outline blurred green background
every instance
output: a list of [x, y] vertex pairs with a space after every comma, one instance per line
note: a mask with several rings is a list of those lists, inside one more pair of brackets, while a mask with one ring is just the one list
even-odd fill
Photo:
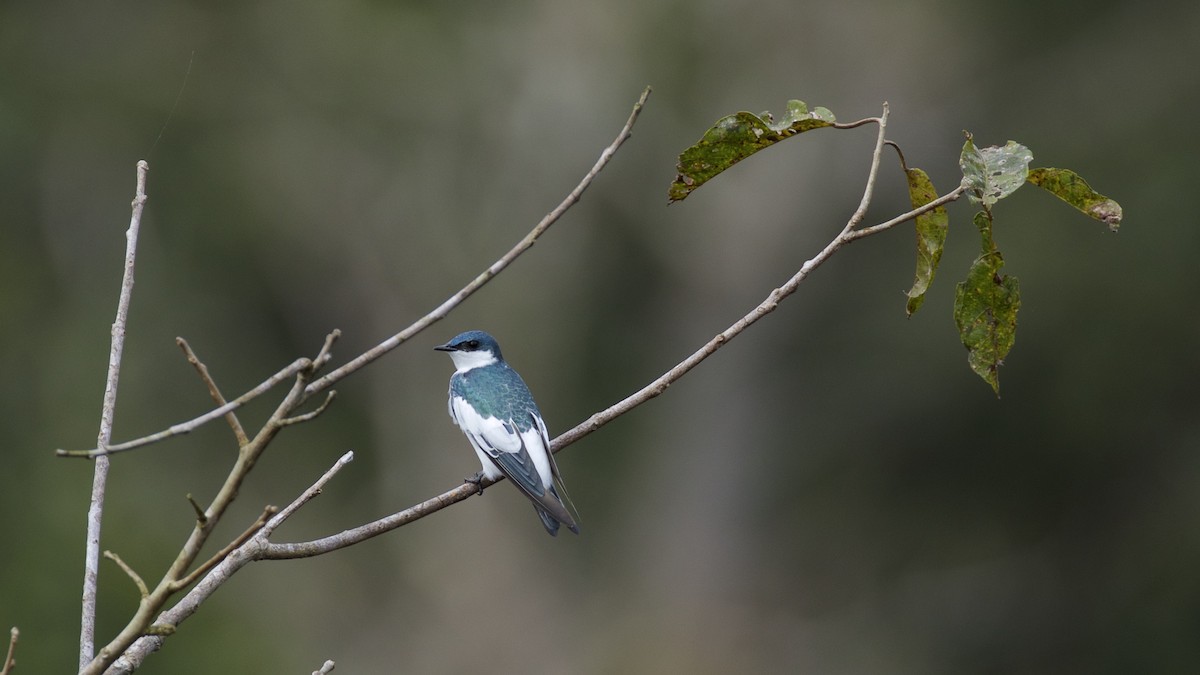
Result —
[[[1001, 374], [1002, 400], [968, 370], [949, 315], [954, 287], [978, 249], [968, 204], [955, 204], [943, 268], [921, 313], [906, 321], [903, 292], [912, 280], [913, 239], [906, 227], [855, 244], [832, 258], [783, 306], [664, 394], [558, 456], [582, 520], [582, 536], [547, 537], [523, 498], [507, 486], [334, 556], [246, 567], [147, 661], [145, 673], [308, 673], [330, 658], [348, 673], [575, 672], [1065, 673], [1194, 672], [1200, 653], [1200, 416], [1196, 257], [1200, 236], [1189, 200], [1198, 173], [1190, 120], [1200, 105], [1200, 7], [1194, 3], [866, 2], [51, 3], [10, 0], [0, 5], [0, 405], [0, 627], [20, 626], [19, 673], [70, 672], [75, 666], [89, 462], [54, 458], [53, 448], [94, 446], [137, 159], [150, 161], [149, 189], [114, 439], [139, 437], [208, 410], [208, 395], [172, 341], [184, 335], [233, 397], [341, 329], [335, 364], [355, 356], [432, 309], [510, 247], [575, 184], [617, 132], [645, 84], [655, 90], [633, 136], [577, 206], [520, 261], [432, 330], [341, 384], [337, 403], [319, 420], [279, 435], [216, 539], [231, 539], [267, 504], [286, 504], [349, 448], [358, 459], [276, 536], [281, 541], [321, 536], [397, 511], [455, 485], [478, 464], [444, 409], [450, 361], [429, 349], [468, 327], [491, 330], [534, 391], [554, 433], [635, 391], [750, 309], [832, 238], [858, 203], [875, 131], [813, 132], [752, 159], [668, 209], [675, 157], [719, 117], [740, 109], [780, 111], [796, 97], [852, 120], [892, 107], [891, 137], [945, 191], [955, 184], [963, 128], [983, 146], [1016, 139], [1033, 149], [1035, 166], [1070, 166], [1125, 206], [1125, 225], [1117, 236], [1032, 187], [998, 206], [997, 240], [1024, 293], [1017, 344]], [[102, 541], [149, 579], [158, 576], [192, 527], [186, 493], [209, 499], [235, 455], [228, 428], [218, 425], [114, 460]], [[99, 643], [112, 637], [137, 605], [134, 586], [107, 561], [101, 567]], [[902, 177], [889, 154], [869, 223], [906, 208]], [[252, 428], [274, 407], [264, 398], [241, 415]]]

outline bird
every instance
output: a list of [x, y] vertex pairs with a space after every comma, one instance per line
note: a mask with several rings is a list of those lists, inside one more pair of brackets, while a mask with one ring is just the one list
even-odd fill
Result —
[[531, 502], [547, 532], [555, 537], [561, 524], [577, 535], [579, 530], [576, 520], [560, 498], [555, 483], [566, 492], [552, 453], [547, 427], [529, 389], [519, 374], [504, 360], [498, 343], [489, 333], [472, 329], [433, 349], [448, 353], [457, 371], [450, 377], [448, 409], [450, 416], [466, 436], [482, 464], [482, 472], [466, 480], [480, 486], [483, 479], [493, 480], [506, 476]]

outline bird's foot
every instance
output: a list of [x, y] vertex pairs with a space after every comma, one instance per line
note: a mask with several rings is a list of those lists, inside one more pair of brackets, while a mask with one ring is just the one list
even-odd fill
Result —
[[484, 488], [483, 484], [484, 476], [482, 472], [478, 472], [464, 479], [464, 482], [474, 485], [476, 489], [476, 494], [481, 495], [483, 494]]

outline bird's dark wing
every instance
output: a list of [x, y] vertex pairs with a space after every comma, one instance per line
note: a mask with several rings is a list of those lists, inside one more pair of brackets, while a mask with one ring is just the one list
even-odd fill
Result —
[[513, 482], [534, 504], [548, 531], [553, 535], [558, 527], [551, 528], [546, 519], [547, 516], [577, 532], [578, 528], [573, 518], [559, 499], [551, 484], [549, 490], [544, 486], [531, 453], [541, 453], [549, 457], [544, 424], [535, 417], [536, 423], [522, 433], [511, 420], [501, 420], [493, 416], [483, 417], [464, 398], [452, 396], [450, 402], [451, 415], [476, 449], [490, 458], [503, 475]]

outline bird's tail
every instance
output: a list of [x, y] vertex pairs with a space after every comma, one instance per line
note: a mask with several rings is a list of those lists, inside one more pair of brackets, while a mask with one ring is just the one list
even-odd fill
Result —
[[[578, 535], [579, 531], [578, 526], [570, 516], [568, 511], [568, 519], [561, 521], [557, 518], [549, 513], [545, 508], [536, 502], [534, 502], [533, 506], [548, 533], [552, 536], [556, 536], [561, 524], [566, 525], [569, 530]], [[562, 502], [555, 487], [551, 486], [547, 492], [562, 505]]]

